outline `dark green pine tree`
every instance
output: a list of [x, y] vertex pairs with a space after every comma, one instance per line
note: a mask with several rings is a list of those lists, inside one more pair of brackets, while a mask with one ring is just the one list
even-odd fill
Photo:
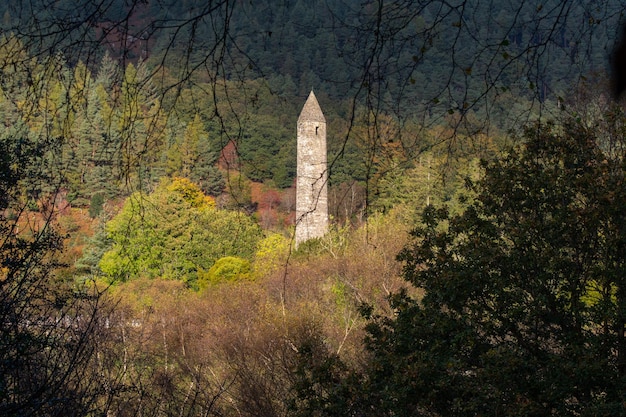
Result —
[[167, 150], [164, 157], [166, 161], [165, 166], [168, 175], [188, 178], [200, 186], [203, 192], [209, 195], [216, 196], [222, 193], [225, 185], [223, 175], [216, 166], [218, 155], [212, 148], [208, 134], [199, 115], [197, 113], [193, 120], [185, 125], [179, 122], [173, 123], [174, 127], [168, 130]]
[[97, 276], [102, 274], [98, 265], [103, 255], [106, 251], [110, 250], [113, 244], [113, 240], [108, 238], [105, 227], [106, 223], [109, 219], [104, 216], [100, 215], [96, 229], [93, 236], [88, 241], [82, 256], [76, 261], [75, 265], [76, 269], [86, 277], [90, 277]]
[[75, 110], [74, 117], [74, 121], [71, 134], [72, 140], [65, 144], [66, 155], [68, 155], [67, 166], [65, 173], [70, 191], [69, 196], [73, 205], [83, 207], [89, 205], [90, 191], [87, 186], [88, 178], [93, 171], [92, 153], [94, 148], [92, 127], [85, 107], [82, 106]]
[[85, 184], [87, 198], [91, 200], [96, 195], [101, 195], [107, 200], [119, 195], [120, 189], [118, 185], [119, 179], [116, 159], [119, 155], [119, 136], [112, 135], [105, 121], [103, 97], [105, 93], [103, 84], [98, 84], [90, 91], [88, 104], [86, 110], [86, 125], [89, 129], [88, 139], [89, 147], [89, 153], [87, 157], [89, 169], [86, 173]]
[[198, 158], [195, 166], [191, 173], [190, 179], [199, 185], [203, 192], [212, 196], [218, 196], [224, 191], [225, 183], [224, 177], [222, 173], [216, 166], [218, 155], [211, 147], [208, 138], [200, 138], [198, 145]]
[[115, 159], [119, 153], [119, 142], [115, 142], [116, 135], [111, 135], [110, 126], [104, 119], [110, 119], [111, 111], [110, 103], [111, 98], [106, 89], [112, 87], [114, 80], [116, 68], [106, 54], [102, 61], [102, 66], [95, 80], [85, 66], [80, 63], [76, 68], [70, 96], [73, 100], [71, 108], [73, 110], [72, 119], [71, 139], [65, 147], [70, 149], [71, 158], [67, 167], [70, 191], [73, 205], [88, 207], [91, 218], [99, 216], [105, 201], [119, 194], [119, 189], [114, 169], [117, 165]]

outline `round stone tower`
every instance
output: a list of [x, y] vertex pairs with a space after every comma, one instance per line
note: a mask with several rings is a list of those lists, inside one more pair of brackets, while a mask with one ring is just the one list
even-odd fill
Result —
[[298, 119], [297, 124], [297, 170], [296, 193], [296, 216], [295, 239], [296, 247], [301, 243], [309, 239], [323, 236], [328, 231], [328, 210], [327, 187], [328, 174], [327, 166], [326, 131], [326, 121], [314, 93], [311, 91]]

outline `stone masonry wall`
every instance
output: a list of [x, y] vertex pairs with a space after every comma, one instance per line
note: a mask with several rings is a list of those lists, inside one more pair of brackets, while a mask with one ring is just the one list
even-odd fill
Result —
[[326, 122], [315, 96], [312, 91], [304, 106], [297, 123], [297, 165], [296, 198], [296, 225], [295, 240], [296, 246], [308, 239], [322, 237], [328, 231], [328, 209], [327, 186], [328, 179], [326, 139]]

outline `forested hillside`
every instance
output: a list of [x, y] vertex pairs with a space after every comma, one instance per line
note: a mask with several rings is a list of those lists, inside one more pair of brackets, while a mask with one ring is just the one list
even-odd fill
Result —
[[[623, 415], [626, 366], [624, 183], [624, 103], [611, 98], [609, 59], [626, 5], [617, 0], [597, 1], [388, 1], [4, 0], [0, 10], [0, 416], [330, 416]], [[294, 247], [296, 151], [296, 120], [310, 90], [316, 94], [327, 121], [330, 231], [323, 237]]]
[[[345, 2], [286, 2], [280, 5], [241, 3], [224, 19], [211, 20], [204, 5], [191, 2], [149, 2], [130, 5], [113, 1], [102, 11], [93, 3], [77, 14], [73, 2], [58, 1], [43, 10], [28, 8], [19, 0], [1, 5], [5, 28], [4, 55], [15, 55], [21, 48], [26, 59], [30, 47], [22, 38], [11, 39], [11, 29], [20, 24], [53, 22], [63, 30], [62, 23], [83, 22], [80, 33], [50, 38], [45, 63], [20, 62], [20, 70], [31, 74], [20, 80], [9, 71], [4, 74], [13, 80], [2, 88], [14, 102], [5, 102], [7, 116], [16, 120], [19, 95], [45, 93], [48, 103], [37, 103], [36, 118], [47, 118], [52, 136], [69, 129], [72, 139], [63, 144], [70, 200], [83, 207], [97, 193], [108, 199], [131, 191], [116, 190], [116, 181], [127, 181], [132, 169], [141, 166], [144, 185], [153, 184], [163, 175], [182, 175], [200, 183], [204, 191], [218, 196], [223, 189], [222, 173], [214, 169], [220, 153], [229, 142], [236, 143], [238, 169], [251, 181], [268, 182], [279, 188], [291, 187], [295, 173], [294, 125], [302, 102], [310, 90], [315, 88], [332, 125], [330, 132], [331, 181], [337, 185], [355, 181], [364, 185], [379, 173], [378, 158], [388, 156], [390, 145], [404, 159], [417, 157], [431, 145], [425, 126], [463, 127], [468, 138], [488, 132], [491, 137], [503, 136], [508, 130], [564, 102], [582, 80], [607, 72], [607, 51], [616, 31], [605, 30], [618, 18], [619, 4], [609, 3], [593, 8], [546, 3], [524, 2], [520, 7], [486, 2], [462, 3], [472, 14], [465, 15], [453, 7], [440, 18], [437, 3], [382, 9], [377, 19], [377, 3]], [[215, 44], [224, 46], [216, 72], [203, 75], [200, 70], [215, 52]], [[366, 44], [379, 35], [381, 48], [368, 62]], [[182, 22], [195, 18], [189, 25], [167, 27], [167, 22]], [[30, 121], [31, 130], [41, 129], [45, 123]], [[228, 29], [228, 41], [219, 36], [220, 29]], [[91, 48], [91, 41], [103, 43], [101, 48]]]
[[[226, 77], [264, 78], [275, 92], [286, 97], [305, 97], [311, 88], [326, 93], [335, 101], [348, 98], [374, 81], [382, 86], [376, 93], [389, 108], [401, 97], [408, 103], [427, 107], [433, 111], [463, 108], [464, 101], [470, 106], [483, 94], [487, 83], [493, 83], [494, 97], [509, 90], [511, 98], [521, 94], [527, 98], [552, 99], [564, 94], [583, 76], [606, 71], [607, 58], [621, 10], [618, 0], [593, 5], [556, 2], [526, 1], [517, 5], [476, 0], [443, 5], [438, 2], [391, 3], [385, 7], [376, 2], [344, 1], [315, 2], [291, 1], [278, 3], [238, 2], [235, 7], [223, 10], [215, 3], [216, 16], [211, 15], [211, 5], [193, 1], [162, 1], [131, 3], [120, 0], [101, 3], [88, 3], [79, 11], [71, 1], [56, 1], [44, 8], [30, 7], [18, 0], [9, 0], [0, 5], [5, 33], [20, 24], [51, 22], [62, 31], [73, 24], [87, 24], [71, 35], [48, 38], [50, 49], [63, 51], [71, 62], [90, 46], [76, 40], [104, 41], [117, 57], [135, 62], [141, 58], [155, 64], [164, 64], [176, 73], [201, 68], [219, 45], [227, 46], [222, 64]], [[103, 48], [87, 56], [95, 69], [104, 52]], [[375, 57], [367, 58], [371, 42], [380, 44]], [[224, 28], [229, 32], [224, 40]]]

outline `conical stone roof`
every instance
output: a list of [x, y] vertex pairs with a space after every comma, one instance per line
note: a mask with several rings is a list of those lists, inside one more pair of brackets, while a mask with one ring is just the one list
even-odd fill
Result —
[[298, 123], [309, 121], [315, 122], [326, 123], [325, 118], [320, 107], [315, 95], [314, 95], [313, 91], [311, 91], [306, 102], [305, 103], [298, 119]]

